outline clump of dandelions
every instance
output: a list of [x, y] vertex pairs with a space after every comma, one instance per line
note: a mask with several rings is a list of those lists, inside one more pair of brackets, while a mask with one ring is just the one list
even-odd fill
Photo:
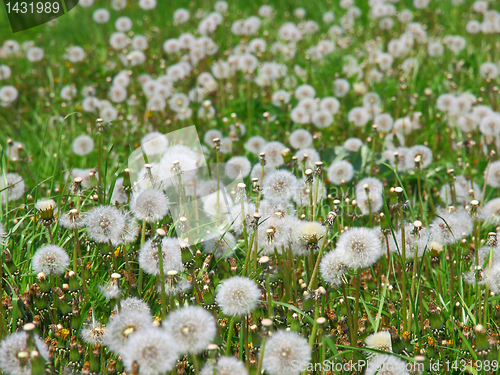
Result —
[[149, 375], [160, 375], [169, 372], [175, 365], [177, 361], [177, 346], [175, 340], [163, 329], [151, 327], [135, 333], [131, 335], [127, 343], [121, 352], [123, 358], [123, 362], [128, 372], [132, 373], [132, 368], [135, 361], [138, 365], [140, 374]]
[[359, 227], [361, 228], [351, 228], [341, 234], [337, 242], [335, 251], [337, 251], [342, 262], [348, 267], [352, 269], [365, 268], [374, 264], [382, 254], [382, 247], [380, 239], [373, 231], [367, 228]]
[[108, 324], [103, 339], [104, 344], [112, 351], [121, 354], [129, 338], [132, 334], [152, 327], [151, 317], [148, 313], [132, 310], [124, 311], [117, 314], [113, 315]]
[[215, 319], [210, 312], [199, 306], [187, 306], [173, 311], [169, 314], [165, 323], [165, 329], [174, 339], [177, 345], [178, 352], [181, 354], [196, 354], [206, 349], [208, 345], [212, 342], [217, 332], [216, 323]]
[[369, 363], [365, 371], [365, 375], [408, 375], [410, 374], [408, 370], [404, 361], [394, 355], [376, 354]]
[[389, 331], [380, 331], [382, 332], [377, 332], [366, 337], [365, 341], [366, 347], [372, 349], [376, 349], [382, 351], [392, 352], [392, 344], [391, 335]]
[[[24, 331], [19, 331], [9, 335], [2, 340], [0, 347], [0, 369], [3, 373], [13, 375], [31, 375], [31, 366], [29, 349], [27, 341], [28, 339], [28, 334]], [[49, 353], [46, 344], [36, 334], [34, 338], [36, 348], [40, 356], [47, 360], [49, 359]]]
[[153, 188], [148, 188], [136, 196], [133, 197], [130, 207], [131, 210], [137, 219], [146, 221], [147, 222], [156, 222], [162, 219], [167, 215], [169, 208], [169, 201], [166, 195], [161, 190]]
[[32, 267], [34, 272], [38, 273], [42, 272], [47, 275], [59, 275], [64, 273], [70, 262], [70, 258], [64, 249], [56, 245], [45, 245], [37, 250], [34, 255], [32, 259]]
[[311, 359], [311, 350], [307, 340], [295, 332], [281, 330], [272, 334], [266, 343], [263, 355], [263, 367], [267, 374], [272, 375], [298, 375], [306, 368]]
[[243, 375], [248, 375], [248, 373], [243, 362], [233, 357], [227, 357], [223, 356], [218, 358], [216, 364], [207, 363], [203, 368], [200, 374], [203, 375], [236, 375], [234, 374]]
[[254, 281], [246, 277], [235, 276], [223, 281], [220, 286], [217, 293], [216, 298], [217, 303], [225, 315], [234, 316], [241, 316], [246, 315], [253, 311], [258, 305], [259, 298], [261, 297], [261, 291]]
[[126, 225], [125, 217], [116, 207], [110, 206], [99, 206], [87, 213], [84, 218], [84, 222], [89, 236], [95, 241], [99, 243], [109, 243], [116, 244], [120, 243], [123, 232]]

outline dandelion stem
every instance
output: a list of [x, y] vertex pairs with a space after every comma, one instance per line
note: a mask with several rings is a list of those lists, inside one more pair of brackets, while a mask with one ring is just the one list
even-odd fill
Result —
[[196, 354], [192, 354], [192, 358], [195, 374], [195, 375], [199, 375], [199, 367], [198, 360]]
[[166, 304], [166, 300], [165, 281], [165, 277], [163, 265], [163, 255], [161, 246], [161, 242], [157, 244], [158, 252], [159, 269], [159, 273], [160, 279], [159, 277], [161, 292], [161, 296], [160, 294], [161, 301], [162, 315], [162, 319], [163, 319], [167, 316], [166, 309], [167, 311]]
[[[485, 291], [484, 304], [484, 308], [483, 315], [484, 313], [483, 322], [483, 326], [487, 328], [487, 319], [489, 307], [488, 304], [490, 295], [490, 291], [489, 285], [490, 287], [490, 282], [487, 282], [486, 284]], [[490, 249], [488, 257], [488, 277], [491, 273], [492, 266], [493, 260], [493, 246], [491, 246]]]
[[328, 230], [327, 228], [323, 237], [320, 248], [319, 249], [318, 254], [311, 277], [308, 287], [308, 291], [309, 290], [315, 287], [315, 284], [320, 263], [323, 251], [326, 245], [327, 241]]
[[228, 356], [230, 355], [231, 351], [231, 341], [233, 333], [235, 321], [235, 317], [232, 317], [230, 320], [229, 325], [228, 332], [226, 340], [226, 344], [225, 355]]

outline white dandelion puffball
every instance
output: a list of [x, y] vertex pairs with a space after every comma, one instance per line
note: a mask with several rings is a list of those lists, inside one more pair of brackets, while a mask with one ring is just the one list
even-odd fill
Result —
[[[312, 186], [303, 179], [298, 181], [295, 191], [294, 195], [292, 197], [293, 201], [299, 205], [306, 206], [310, 206], [311, 201], [316, 203], [316, 204], [326, 197], [326, 189], [323, 184], [321, 180], [318, 180], [313, 183]], [[316, 192], [316, 182], [318, 183]], [[310, 199], [312, 194], [312, 200]]]
[[[19, 354], [27, 350], [28, 334], [24, 331], [18, 331], [5, 337], [0, 344], [0, 369], [4, 373], [14, 375], [31, 375], [31, 365], [30, 361], [22, 361]], [[36, 348], [41, 357], [48, 361], [49, 359], [49, 352], [46, 344], [38, 335], [34, 335]]]
[[94, 141], [90, 136], [86, 135], [81, 135], [77, 137], [73, 140], [72, 147], [74, 153], [80, 156], [84, 156], [89, 154], [93, 151], [94, 147]]
[[26, 54], [27, 58], [30, 62], [36, 62], [42, 60], [44, 56], [44, 51], [42, 48], [36, 47], [31, 47], [27, 52]]
[[304, 129], [298, 129], [296, 130], [290, 134], [289, 138], [289, 142], [291, 146], [295, 149], [302, 149], [307, 148], [312, 145], [313, 141], [313, 137], [310, 132]]
[[178, 352], [181, 354], [196, 354], [201, 352], [207, 348], [214, 338], [217, 332], [216, 323], [215, 319], [210, 312], [199, 306], [187, 306], [173, 311], [168, 316], [165, 322], [165, 329], [174, 339], [177, 345]]
[[177, 152], [175, 150], [171, 150], [163, 155], [160, 162], [158, 175], [164, 186], [179, 186], [179, 174], [180, 176], [180, 180], [183, 185], [190, 183], [194, 178], [197, 172], [197, 163], [196, 159], [193, 155], [183, 151]]
[[157, 5], [157, 0], [140, 0], [139, 3], [139, 7], [144, 10], [148, 10], [155, 9]]
[[495, 161], [490, 164], [489, 172], [486, 168], [484, 174], [486, 179], [487, 176], [487, 181], [486, 181], [489, 186], [496, 188], [500, 187], [500, 161]]
[[294, 193], [297, 186], [297, 180], [295, 176], [290, 172], [285, 170], [279, 170], [265, 176], [262, 184], [263, 188], [263, 193], [264, 197], [268, 199], [287, 200], [291, 198]]
[[261, 152], [265, 153], [266, 162], [266, 166], [274, 167], [278, 167], [284, 164], [284, 160], [281, 152], [287, 148], [280, 142], [274, 141], [268, 143], [262, 148]]
[[150, 308], [146, 302], [141, 299], [137, 297], [132, 296], [125, 299], [120, 302], [121, 310], [124, 311], [135, 311], [144, 312], [149, 314], [150, 312]]
[[346, 140], [343, 145], [344, 148], [349, 151], [356, 152], [363, 146], [363, 142], [360, 139], [356, 138], [350, 138]]
[[25, 183], [22, 177], [15, 173], [7, 173], [4, 179], [4, 175], [0, 175], [0, 192], [1, 202], [5, 203], [8, 195], [8, 201], [14, 201], [22, 197], [24, 193], [25, 189]]
[[225, 166], [225, 173], [231, 180], [235, 180], [239, 175], [243, 178], [247, 177], [251, 173], [252, 166], [250, 162], [246, 157], [242, 156], [235, 156], [228, 160]]
[[338, 251], [342, 262], [348, 267], [352, 269], [366, 268], [374, 264], [382, 254], [382, 245], [380, 239], [372, 230], [362, 227], [357, 228], [351, 228], [341, 234], [337, 242], [335, 251]]
[[299, 375], [307, 366], [311, 359], [311, 350], [306, 339], [295, 332], [280, 330], [271, 335], [266, 343], [263, 355], [263, 369], [270, 375]]
[[320, 273], [323, 279], [328, 283], [332, 285], [340, 285], [342, 282], [342, 277], [347, 270], [346, 265], [342, 261], [340, 254], [336, 251], [330, 251], [321, 259], [320, 268]]
[[168, 149], [169, 143], [165, 135], [161, 133], [157, 132], [152, 132], [147, 134], [142, 138], [141, 143], [141, 147], [144, 153], [148, 156], [152, 156], [163, 155]]
[[232, 316], [242, 316], [251, 313], [258, 305], [259, 300], [261, 296], [261, 291], [255, 282], [249, 278], [238, 276], [234, 276], [223, 281], [219, 287], [217, 292], [216, 299], [217, 303], [225, 315]]
[[254, 154], [258, 155], [267, 142], [266, 141], [263, 137], [259, 136], [254, 136], [249, 138], [245, 144], [245, 146], [246, 150]]
[[126, 221], [124, 216], [115, 206], [99, 206], [87, 213], [84, 218], [84, 222], [89, 236], [95, 241], [99, 243], [109, 243], [116, 244], [120, 243], [123, 232], [126, 225]]
[[406, 362], [399, 358], [393, 355], [377, 354], [372, 359], [368, 364], [366, 370], [365, 375], [411, 375], [407, 368]]
[[121, 355], [129, 338], [134, 334], [138, 332], [152, 327], [151, 317], [148, 313], [132, 310], [124, 311], [112, 316], [107, 325], [103, 340], [104, 344], [111, 350]]
[[222, 139], [222, 134], [219, 130], [213, 129], [211, 129], [206, 132], [204, 136], [204, 141], [208, 146], [213, 148], [215, 146], [214, 139], [218, 138], [219, 140]]
[[[486, 220], [486, 221], [495, 225], [499, 224], [500, 222], [500, 198], [494, 198], [487, 202], [484, 206], [481, 212], [481, 217]], [[1, 233], [0, 235], [0, 240], [1, 238]], [[1, 239], [0, 242], [1, 244]]]
[[339, 161], [331, 164], [327, 171], [327, 175], [330, 182], [336, 185], [341, 185], [342, 183], [346, 183], [351, 181], [354, 175], [354, 169], [351, 163], [347, 161]]
[[391, 335], [389, 331], [381, 331], [370, 335], [365, 339], [365, 343], [368, 348], [375, 349], [383, 351], [392, 352], [392, 342]]
[[[179, 238], [163, 238], [161, 242], [161, 250], [163, 261], [163, 265], [164, 273], [168, 273], [170, 271], [182, 272], [184, 268], [182, 261], [182, 254], [181, 250], [183, 243]], [[139, 258], [138, 258], [140, 267], [147, 273], [153, 275], [160, 275], [158, 247], [151, 238], [142, 246], [139, 252]]]
[[59, 275], [64, 273], [70, 262], [70, 259], [68, 255], [65, 250], [58, 246], [54, 245], [45, 245], [37, 250], [34, 255], [32, 259], [32, 267], [34, 272], [38, 273], [42, 272], [48, 275]]
[[141, 374], [148, 375], [161, 375], [167, 373], [176, 365], [178, 356], [177, 348], [175, 340], [164, 329], [151, 327], [140, 331], [131, 335], [125, 346], [122, 350], [123, 363], [127, 370], [127, 373], [132, 373], [133, 363], [136, 362], [139, 367]]
[[110, 15], [109, 11], [103, 8], [102, 8], [95, 10], [93, 14], [93, 19], [96, 23], [100, 24], [107, 23], [109, 20], [110, 19]]
[[207, 363], [202, 369], [200, 373], [202, 375], [248, 375], [248, 373], [243, 362], [238, 359], [234, 357], [228, 357], [224, 356], [218, 358], [215, 367], [212, 363]]
[[161, 220], [167, 215], [169, 208], [169, 201], [166, 195], [161, 190], [153, 188], [148, 188], [132, 198], [130, 206], [131, 210], [137, 219], [149, 222], [156, 222]]

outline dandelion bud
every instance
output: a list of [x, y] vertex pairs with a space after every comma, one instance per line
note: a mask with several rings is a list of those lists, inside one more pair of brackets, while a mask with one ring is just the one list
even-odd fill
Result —
[[259, 178], [252, 178], [252, 190], [255, 192], [259, 192], [260, 188], [259, 183]]
[[314, 178], [312, 169], [306, 169], [305, 172], [305, 177], [306, 175], [305, 182], [311, 184], [313, 182], [313, 178]]
[[40, 220], [42, 224], [47, 226], [53, 223], [54, 215], [54, 211], [57, 206], [55, 201], [52, 199], [39, 199], [35, 205], [35, 209], [36, 209], [39, 215]]
[[214, 149], [217, 151], [221, 150], [220, 149], [221, 142], [220, 138], [214, 138], [213, 141], [214, 145]]
[[497, 233], [495, 232], [489, 232], [487, 238], [487, 245], [494, 247], [497, 246], [498, 242], [497, 237]]
[[260, 153], [259, 156], [260, 163], [263, 168], [266, 164], [266, 160], [265, 153]]
[[281, 153], [282, 156], [285, 164], [288, 164], [291, 160], [291, 150], [288, 148], [286, 148], [282, 150]]
[[477, 352], [484, 351], [489, 349], [489, 345], [488, 340], [486, 334], [486, 330], [483, 325], [479, 324], [474, 327], [474, 332], [476, 336], [476, 350]]
[[327, 217], [323, 223], [323, 225], [332, 227], [334, 223], [337, 216], [336, 212], [332, 211], [330, 211], [327, 216]]
[[104, 129], [103, 128], [103, 124], [104, 120], [100, 118], [99, 118], [96, 120], [97, 132], [101, 133], [101, 131], [102, 133]]

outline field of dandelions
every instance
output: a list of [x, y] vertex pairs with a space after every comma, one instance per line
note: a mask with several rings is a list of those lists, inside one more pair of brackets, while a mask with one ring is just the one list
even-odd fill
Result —
[[38, 27], [13, 35], [5, 12], [0, 14], [0, 374], [282, 375], [331, 374], [497, 374], [500, 367], [500, 247], [498, 241], [500, 218], [500, 4], [495, 0], [373, 0], [253, 1], [80, 0], [79, 5], [65, 16]]

